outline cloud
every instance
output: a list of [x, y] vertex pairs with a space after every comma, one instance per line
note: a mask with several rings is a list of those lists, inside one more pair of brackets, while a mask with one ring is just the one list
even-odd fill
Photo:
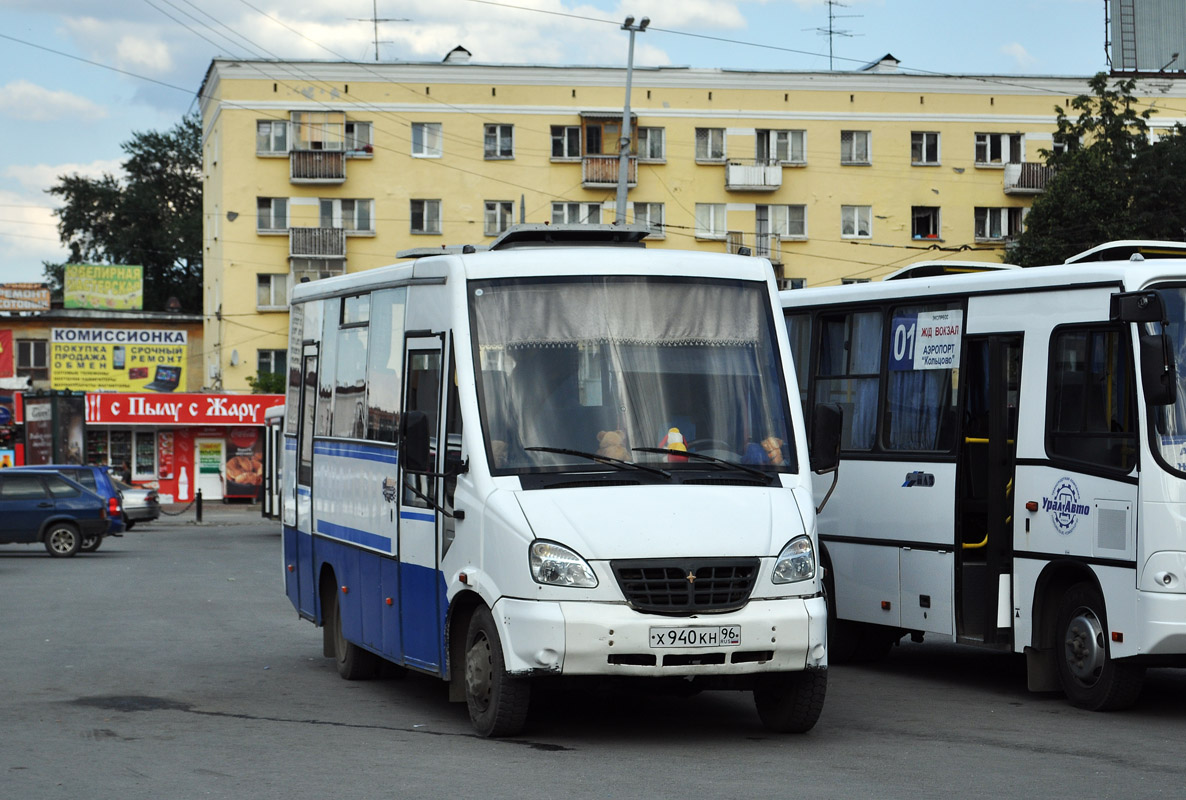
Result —
[[1038, 59], [1034, 57], [1026, 50], [1024, 46], [1017, 42], [1013, 42], [1002, 46], [1000, 50], [1002, 53], [1013, 58], [1019, 67], [1030, 67], [1038, 63]]
[[81, 96], [65, 91], [49, 89], [22, 79], [0, 86], [0, 113], [17, 120], [37, 122], [51, 122], [56, 120], [69, 119], [81, 122], [103, 118], [108, 114], [104, 108]]
[[[11, 165], [4, 170], [4, 176], [14, 181], [27, 192], [40, 194], [58, 182], [59, 176], [76, 174], [91, 178], [100, 178], [105, 172], [120, 178], [122, 174], [121, 160], [99, 160], [88, 163], [72, 163], [21, 165]], [[47, 202], [49, 198], [43, 195], [38, 202]]]
[[61, 262], [67, 258], [68, 252], [60, 243], [56, 226], [57, 220], [48, 204], [40, 200], [15, 192], [0, 190], [0, 283], [21, 282], [41, 282], [44, 278], [42, 261]]

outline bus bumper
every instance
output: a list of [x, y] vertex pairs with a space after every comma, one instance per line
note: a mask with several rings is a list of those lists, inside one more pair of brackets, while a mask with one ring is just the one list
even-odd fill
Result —
[[1186, 655], [1186, 595], [1144, 591], [1138, 593], [1138, 606], [1141, 610], [1141, 617], [1144, 621], [1141, 646], [1137, 654], [1146, 655]]
[[[527, 601], [504, 598], [494, 606], [508, 672], [512, 674], [556, 673], [567, 675], [615, 675], [641, 677], [719, 675], [736, 675], [826, 667], [826, 605], [822, 597], [752, 601], [736, 612], [685, 617], [669, 617], [639, 613], [623, 605], [580, 602]], [[698, 647], [651, 647], [651, 629], [705, 628], [711, 631], [724, 627], [739, 628], [739, 644], [724, 646], [708, 644]]]

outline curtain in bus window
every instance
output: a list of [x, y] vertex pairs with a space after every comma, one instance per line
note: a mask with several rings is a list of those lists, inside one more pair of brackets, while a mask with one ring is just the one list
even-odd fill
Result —
[[[895, 368], [910, 364], [890, 361], [885, 408], [885, 448], [895, 450], [948, 451], [954, 443], [954, 395], [952, 389], [952, 369], [929, 369]], [[892, 340], [903, 319], [915, 322], [920, 315], [932, 312], [955, 311], [961, 307], [957, 304], [900, 307], [892, 310], [890, 317], [894, 322], [889, 336]], [[904, 347], [917, 340], [917, 334], [900, 343]]]
[[781, 385], [781, 367], [773, 341], [771, 315], [764, 286], [755, 283], [677, 279], [616, 278], [563, 281], [491, 281], [474, 290], [472, 310], [480, 356], [483, 418], [494, 468], [521, 469], [577, 464], [591, 466], [587, 459], [525, 451], [526, 447], [549, 447], [601, 453], [628, 460], [656, 458], [631, 451], [630, 447], [665, 447], [681, 438], [689, 449], [741, 461], [751, 446], [773, 436], [781, 441], [783, 468], [795, 462]]
[[830, 316], [822, 319], [815, 404], [838, 404], [843, 412], [842, 448], [848, 450], [870, 450], [875, 440], [880, 373], [882, 317], [879, 311]]

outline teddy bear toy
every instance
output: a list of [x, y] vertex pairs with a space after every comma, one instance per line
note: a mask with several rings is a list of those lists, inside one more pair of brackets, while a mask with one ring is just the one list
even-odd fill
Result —
[[628, 460], [629, 451], [625, 443], [625, 436], [621, 430], [614, 431], [602, 431], [597, 434], [599, 445], [597, 452], [598, 455], [620, 460]]

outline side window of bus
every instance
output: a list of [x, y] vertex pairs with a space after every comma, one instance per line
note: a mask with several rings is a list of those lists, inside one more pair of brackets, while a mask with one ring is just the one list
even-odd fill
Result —
[[333, 395], [336, 371], [339, 333], [340, 307], [340, 297], [323, 301], [323, 321], [320, 354], [320, 375], [317, 394], [315, 436], [330, 436], [332, 431], [333, 407]]
[[[430, 440], [430, 465], [433, 472], [437, 470], [437, 447], [436, 436], [438, 429], [441, 380], [441, 351], [412, 351], [408, 353], [409, 361], [406, 412], [418, 411], [425, 412]], [[414, 485], [428, 500], [423, 499], [405, 486], [403, 505], [416, 507], [429, 508], [436, 502], [436, 479], [429, 476], [406, 474], [405, 481]]]
[[402, 396], [403, 376], [403, 334], [407, 289], [401, 288], [377, 291], [372, 296], [370, 318], [366, 397], [367, 411], [366, 437], [373, 441], [394, 443], [397, 437], [399, 408]]
[[1075, 328], [1056, 331], [1052, 339], [1049, 375], [1047, 448], [1050, 456], [1129, 472], [1136, 465], [1137, 433], [1135, 381], [1127, 333], [1119, 328]]
[[447, 553], [455, 537], [454, 501], [457, 479], [462, 463], [462, 424], [455, 359], [451, 350], [447, 375], [451, 376], [447, 386], [446, 414], [445, 425], [446, 447], [443, 507], [446, 511], [443, 522], [442, 556]]
[[809, 314], [790, 314], [785, 317], [790, 343], [792, 358], [797, 377], [800, 400], [806, 410], [808, 380], [810, 367], [810, 350], [811, 318]]
[[366, 436], [366, 414], [368, 330], [370, 314], [370, 295], [359, 295], [342, 298], [341, 320], [337, 338], [336, 371], [332, 432], [335, 437], [362, 438]]
[[[884, 445], [887, 450], [947, 452], [953, 448], [955, 440], [957, 388], [951, 367], [918, 367], [920, 360], [916, 358], [915, 348], [921, 346], [920, 319], [928, 319], [943, 312], [959, 313], [961, 307], [958, 303], [895, 307], [891, 311], [890, 354], [884, 414]], [[954, 348], [958, 356], [959, 344]]]
[[879, 400], [880, 367], [882, 344], [882, 315], [880, 311], [823, 315], [820, 319], [820, 339], [814, 404], [838, 404], [843, 412], [842, 450], [870, 450], [874, 444]]

